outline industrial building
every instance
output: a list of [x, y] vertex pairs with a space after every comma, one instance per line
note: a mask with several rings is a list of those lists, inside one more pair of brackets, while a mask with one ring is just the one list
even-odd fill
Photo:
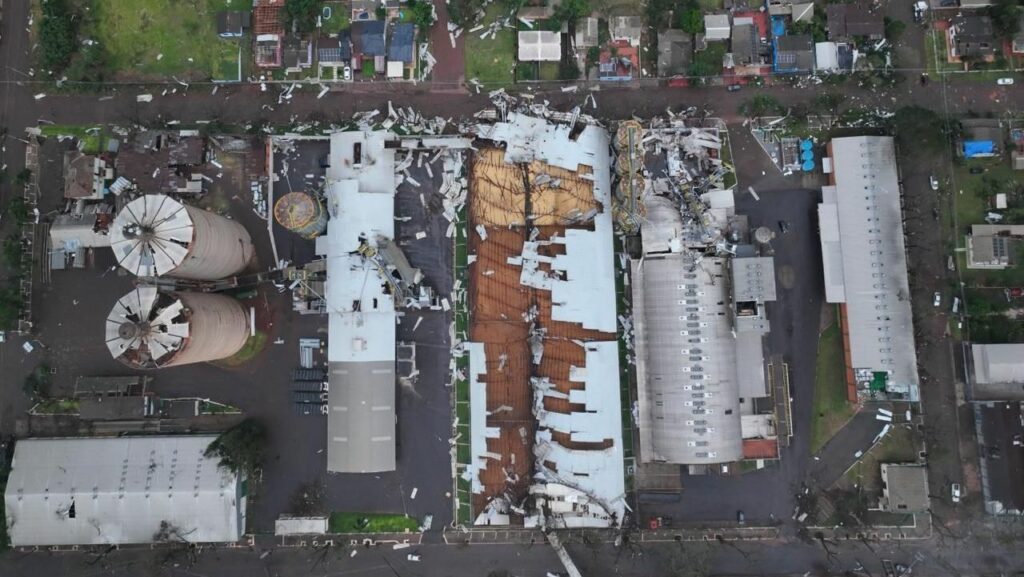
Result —
[[125, 205], [115, 218], [109, 232], [109, 242], [119, 265], [138, 277], [167, 277], [195, 280], [219, 280], [238, 274], [248, 267], [254, 258], [255, 250], [249, 233], [238, 223], [213, 213], [187, 205], [163, 194], [142, 195]]
[[883, 495], [879, 504], [879, 509], [892, 513], [917, 513], [929, 510], [930, 506], [928, 487], [927, 469], [925, 465], [917, 464], [880, 464]]
[[461, 475], [471, 486], [471, 511], [477, 525], [523, 524], [529, 527], [618, 527], [626, 515], [624, 455], [617, 330], [609, 136], [605, 130], [572, 115], [528, 114], [510, 101], [510, 109], [493, 123], [482, 122], [468, 128], [477, 139], [470, 169], [469, 230], [469, 341], [460, 348], [468, 356], [470, 461]]
[[913, 330], [899, 184], [893, 137], [862, 136], [832, 139], [828, 146], [831, 168], [828, 185], [822, 188], [823, 201], [818, 208], [826, 297], [826, 302], [838, 304], [846, 358], [848, 398], [855, 402], [859, 396], [919, 401], [919, 381]]
[[1000, 400], [1024, 400], [1024, 344], [975, 344], [971, 345], [971, 362], [973, 378], [970, 383], [970, 399], [979, 401]]
[[978, 442], [979, 465], [985, 508], [988, 513], [998, 515], [1024, 515], [1024, 344], [972, 344], [969, 362], [971, 378], [968, 397], [973, 401], [975, 426]]
[[225, 295], [188, 292], [162, 292], [151, 286], [141, 286], [119, 299], [107, 317], [106, 326], [106, 344], [114, 358], [132, 368], [143, 369], [161, 368], [223, 359], [240, 352], [250, 335], [250, 316], [236, 299]]
[[[620, 175], [619, 190], [623, 211], [633, 211], [625, 200], [634, 196], [644, 199], [638, 208], [642, 216], [640, 257], [631, 261], [630, 287], [632, 294], [637, 380], [637, 420], [641, 466], [637, 472], [638, 484], [647, 489], [671, 490], [679, 486], [652, 486], [648, 480], [657, 464], [687, 465], [692, 473], [707, 472], [708, 466], [745, 460], [778, 458], [778, 422], [766, 376], [763, 339], [770, 329], [766, 306], [777, 298], [773, 258], [759, 255], [759, 247], [749, 243], [750, 232], [745, 218], [736, 215], [732, 190], [723, 186], [723, 175], [728, 169], [720, 160], [721, 139], [716, 129], [688, 125], [684, 119], [646, 128], [640, 151], [631, 152], [628, 157], [642, 158], [649, 177], [641, 181], [629, 175]], [[626, 158], [623, 138], [619, 140], [620, 160]]]
[[17, 441], [5, 495], [6, 521], [11, 544], [16, 547], [67, 545], [113, 545], [169, 542], [178, 543], [238, 542], [244, 532], [246, 521], [246, 496], [244, 479], [220, 466], [215, 458], [203, 456], [207, 448], [216, 437], [212, 435], [181, 436], [24, 439]]

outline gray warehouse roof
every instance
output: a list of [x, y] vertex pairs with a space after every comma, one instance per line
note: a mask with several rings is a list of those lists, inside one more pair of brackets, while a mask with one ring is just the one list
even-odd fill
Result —
[[747, 257], [743, 258], [735, 258], [732, 263], [732, 289], [734, 301], [741, 302], [748, 301], [767, 302], [776, 300], [776, 290], [774, 261], [772, 257]]
[[972, 353], [974, 382], [972, 386], [972, 398], [976, 400], [1024, 400], [1024, 344], [972, 344]]
[[823, 187], [823, 202], [818, 207], [827, 302], [846, 303], [851, 363], [858, 380], [870, 380], [869, 372], [888, 372], [888, 384], [909, 389], [910, 398], [916, 399], [918, 379], [899, 189], [893, 138], [865, 136], [833, 139], [830, 144], [833, 169], [833, 186]]
[[706, 258], [692, 271], [687, 256], [675, 254], [633, 262], [633, 293], [639, 391], [639, 421], [642, 460], [686, 464], [708, 464], [736, 461], [742, 456], [736, 345], [732, 332], [726, 282], [710, 283], [714, 276], [725, 274], [725, 258]]
[[245, 499], [238, 476], [220, 467], [216, 458], [205, 458], [203, 453], [216, 436], [156, 436], [138, 437], [25, 439], [17, 441], [12, 469], [5, 492], [6, 518], [13, 546], [153, 543], [162, 539], [197, 543], [238, 541], [245, 527]]
[[881, 505], [881, 509], [892, 512], [918, 512], [927, 510], [929, 506], [927, 472], [924, 465], [908, 464], [881, 464], [881, 472], [883, 487], [883, 497]]

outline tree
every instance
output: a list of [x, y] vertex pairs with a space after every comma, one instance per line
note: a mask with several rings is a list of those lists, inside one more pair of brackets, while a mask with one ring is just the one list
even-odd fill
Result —
[[766, 94], [759, 94], [745, 101], [740, 108], [740, 112], [746, 116], [751, 118], [755, 118], [767, 116], [776, 116], [784, 113], [785, 107], [773, 96]]
[[77, 47], [76, 15], [69, 7], [66, 0], [49, 0], [42, 3], [42, 17], [39, 28], [40, 64], [50, 72], [59, 72], [68, 64]]
[[557, 5], [554, 11], [553, 19], [559, 22], [570, 22], [574, 23], [581, 18], [587, 16], [591, 13], [590, 0], [564, 0]]
[[432, 26], [435, 20], [434, 13], [433, 4], [426, 0], [410, 0], [408, 6], [412, 15], [412, 21], [422, 30], [427, 30]]
[[900, 38], [906, 28], [906, 24], [902, 20], [885, 17], [884, 20], [884, 24], [885, 38], [892, 42], [894, 42]]
[[322, 0], [286, 0], [284, 5], [283, 14], [283, 21], [286, 29], [291, 29], [300, 34], [312, 33], [316, 28], [317, 17], [321, 9]]
[[818, 113], [831, 115], [832, 117], [839, 116], [842, 105], [845, 101], [845, 97], [842, 93], [830, 92], [826, 92], [817, 94], [813, 101], [813, 107]]
[[448, 13], [450, 21], [454, 24], [464, 28], [468, 28], [475, 22], [478, 11], [482, 8], [483, 4], [482, 0], [451, 0], [447, 5]]
[[996, 2], [988, 8], [988, 14], [992, 21], [994, 30], [999, 37], [1004, 38], [1010, 38], [1020, 31], [1020, 24], [1019, 20], [1021, 9], [1017, 0], [996, 0]]
[[904, 107], [897, 110], [892, 118], [892, 123], [896, 137], [902, 153], [930, 155], [941, 153], [948, 144], [948, 140], [943, 128], [943, 120], [935, 111], [914, 105]]
[[220, 457], [220, 465], [236, 473], [252, 475], [259, 469], [263, 460], [267, 437], [266, 429], [262, 423], [251, 418], [247, 418], [234, 427], [223, 433], [208, 446], [204, 454], [207, 457]]
[[679, 16], [678, 24], [681, 29], [689, 34], [694, 35], [704, 32], [704, 27], [703, 16], [699, 4], [692, 0], [685, 5]]

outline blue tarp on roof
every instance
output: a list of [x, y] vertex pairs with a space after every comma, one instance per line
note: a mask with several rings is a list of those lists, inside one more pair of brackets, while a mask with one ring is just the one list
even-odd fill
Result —
[[393, 26], [390, 42], [388, 49], [388, 61], [400, 61], [404, 63], [413, 63], [413, 45], [415, 30], [415, 25], [410, 23], [400, 23]]
[[964, 156], [968, 158], [981, 155], [993, 155], [995, 152], [995, 145], [993, 141], [989, 140], [983, 141], [965, 141], [963, 146], [964, 148]]

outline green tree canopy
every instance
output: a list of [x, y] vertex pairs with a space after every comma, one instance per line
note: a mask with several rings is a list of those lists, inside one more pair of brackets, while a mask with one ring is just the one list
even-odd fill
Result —
[[267, 438], [266, 429], [262, 423], [251, 418], [247, 418], [234, 427], [223, 433], [208, 446], [204, 454], [208, 457], [220, 457], [220, 465], [236, 473], [253, 474], [258, 470], [263, 460]]
[[287, 29], [292, 29], [301, 34], [313, 32], [316, 28], [317, 18], [322, 6], [322, 0], [286, 0], [283, 11], [283, 21]]
[[679, 28], [688, 33], [694, 35], [704, 32], [704, 26], [703, 15], [699, 5], [696, 1], [689, 1], [679, 13], [678, 22]]
[[992, 21], [994, 29], [998, 36], [1005, 38], [1009, 38], [1020, 32], [1020, 23], [1019, 19], [1021, 10], [1018, 0], [996, 0], [996, 2], [988, 8], [988, 13]]
[[69, 8], [67, 0], [48, 0], [41, 4], [42, 14], [39, 30], [40, 64], [49, 71], [54, 72], [61, 71], [69, 62], [77, 47], [76, 15], [74, 11]]

